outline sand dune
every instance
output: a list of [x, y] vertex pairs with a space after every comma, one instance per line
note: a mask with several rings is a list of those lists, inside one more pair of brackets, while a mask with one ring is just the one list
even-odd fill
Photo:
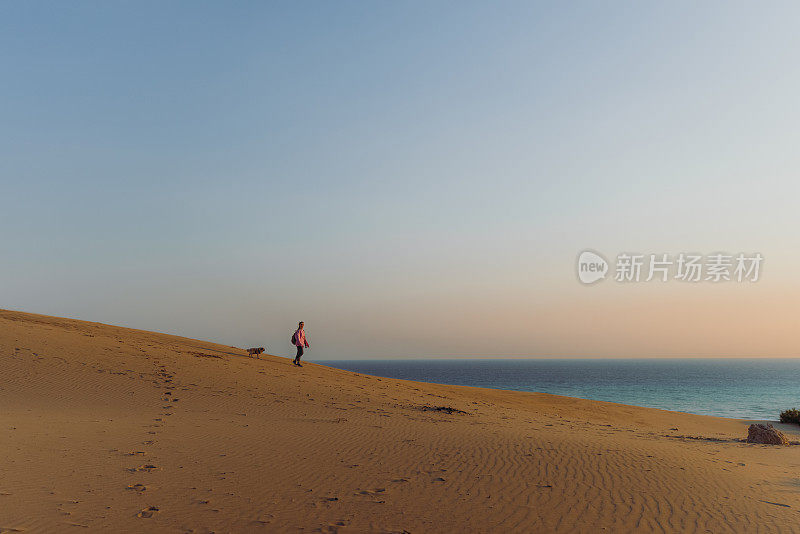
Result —
[[237, 348], [168, 335], [12, 311], [0, 311], [2, 378], [0, 382], [0, 532], [284, 532], [791, 532], [800, 530], [800, 447], [775, 447], [744, 444], [745, 422], [546, 395], [428, 384], [366, 376], [311, 364], [296, 369], [287, 358], [265, 355], [256, 360]]

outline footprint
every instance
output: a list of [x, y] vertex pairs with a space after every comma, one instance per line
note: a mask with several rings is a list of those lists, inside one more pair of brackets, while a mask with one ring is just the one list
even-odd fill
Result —
[[152, 518], [155, 513], [159, 511], [159, 508], [155, 506], [150, 506], [140, 511], [137, 515], [137, 517], [144, 518]]
[[370, 490], [363, 490], [359, 492], [359, 494], [364, 495], [374, 495], [376, 494], [385, 492], [387, 490], [384, 488], [376, 488], [378, 489]]
[[158, 469], [158, 467], [154, 465], [150, 464], [146, 464], [141, 466], [131, 468], [127, 468], [128, 471], [133, 472], [143, 471], [148, 472]]

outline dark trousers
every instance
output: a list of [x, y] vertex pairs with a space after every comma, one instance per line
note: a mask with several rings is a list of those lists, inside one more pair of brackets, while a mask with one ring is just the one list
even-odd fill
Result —
[[304, 347], [302, 346], [297, 346], [297, 353], [295, 359], [295, 361], [299, 361], [302, 356], [303, 356], [304, 352]]

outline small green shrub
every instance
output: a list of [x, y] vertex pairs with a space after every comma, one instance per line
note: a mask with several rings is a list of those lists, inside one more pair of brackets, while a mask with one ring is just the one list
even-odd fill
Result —
[[793, 408], [794, 409], [787, 410], [780, 413], [780, 423], [795, 423], [800, 424], [800, 410]]

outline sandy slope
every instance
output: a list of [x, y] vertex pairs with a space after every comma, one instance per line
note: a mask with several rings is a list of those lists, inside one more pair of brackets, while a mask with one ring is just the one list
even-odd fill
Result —
[[[331, 531], [350, 532], [583, 532], [800, 531], [800, 447], [754, 446], [736, 441], [747, 433], [743, 422], [545, 395], [436, 385], [371, 377], [310, 364], [301, 369], [278, 357], [249, 358], [239, 349], [196, 340], [93, 323], [0, 310], [0, 437], [0, 531], [229, 532]], [[422, 409], [446, 405], [467, 412], [450, 414]]]

